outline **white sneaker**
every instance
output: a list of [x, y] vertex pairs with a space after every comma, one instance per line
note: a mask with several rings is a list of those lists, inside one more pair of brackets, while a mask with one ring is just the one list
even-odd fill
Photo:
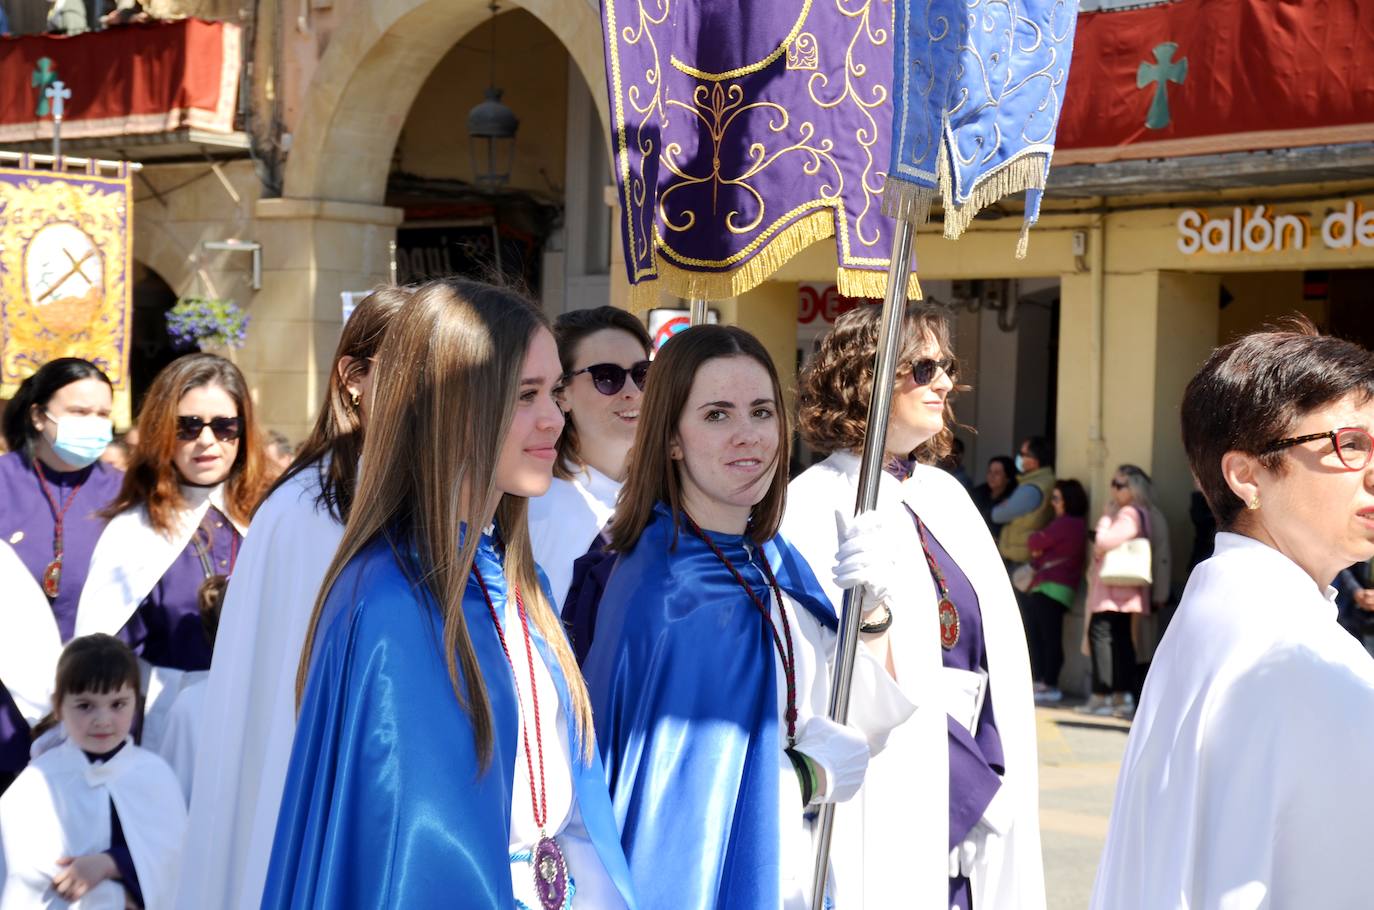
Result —
[[1057, 688], [1046, 687], [1036, 691], [1034, 698], [1035, 704], [1040, 705], [1053, 705], [1061, 703], [1064, 697], [1062, 691]]
[[1092, 694], [1086, 703], [1075, 708], [1076, 713], [1088, 715], [1099, 715], [1102, 709], [1106, 708], [1106, 713], [1110, 714], [1112, 706], [1108, 697], [1103, 695], [1096, 694]]

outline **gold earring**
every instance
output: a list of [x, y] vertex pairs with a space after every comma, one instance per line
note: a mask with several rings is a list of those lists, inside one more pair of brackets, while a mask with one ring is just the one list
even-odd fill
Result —
[[1254, 493], [1246, 506], [1248, 509], [1254, 511], [1260, 509], [1260, 502], [1258, 493]]
[[360, 401], [360, 394], [355, 390], [348, 390], [353, 407], [358, 408]]

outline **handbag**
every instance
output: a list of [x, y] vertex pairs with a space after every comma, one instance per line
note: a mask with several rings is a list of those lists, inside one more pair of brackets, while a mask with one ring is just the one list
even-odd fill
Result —
[[1011, 573], [1011, 583], [1017, 591], [1024, 593], [1029, 592], [1037, 572], [1030, 562], [1018, 564]]
[[1152, 583], [1152, 555], [1149, 537], [1136, 537], [1106, 552], [1103, 557], [1099, 573], [1099, 579], [1102, 584], [1125, 587], [1149, 587]]
[[1038, 574], [1058, 564], [1064, 560], [1052, 560], [1037, 568], [1030, 562], [1018, 564], [1011, 573], [1011, 581], [1014, 588], [1023, 593], [1028, 593], [1031, 589]]

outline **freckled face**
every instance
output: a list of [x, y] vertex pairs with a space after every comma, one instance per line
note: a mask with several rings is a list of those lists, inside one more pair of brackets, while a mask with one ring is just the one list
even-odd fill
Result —
[[714, 530], [741, 534], [753, 507], [764, 498], [770, 488], [779, 447], [779, 413], [771, 378], [766, 368], [751, 357], [740, 355], [710, 359], [699, 367], [678, 425], [671, 456], [679, 462], [684, 505], [691, 516], [702, 526]]

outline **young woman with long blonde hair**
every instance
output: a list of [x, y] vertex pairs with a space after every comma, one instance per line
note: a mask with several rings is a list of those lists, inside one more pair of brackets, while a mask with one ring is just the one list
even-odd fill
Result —
[[264, 908], [336, 906], [398, 907], [467, 906], [554, 908], [634, 906], [594, 740], [587, 692], [533, 560], [527, 529], [527, 499], [548, 489], [563, 419], [555, 398], [561, 372], [553, 337], [539, 311], [508, 290], [461, 280], [442, 280], [422, 286], [394, 319], [379, 352], [359, 481], [341, 543], [324, 581], [302, 652], [297, 689], [300, 711], [262, 904]]

